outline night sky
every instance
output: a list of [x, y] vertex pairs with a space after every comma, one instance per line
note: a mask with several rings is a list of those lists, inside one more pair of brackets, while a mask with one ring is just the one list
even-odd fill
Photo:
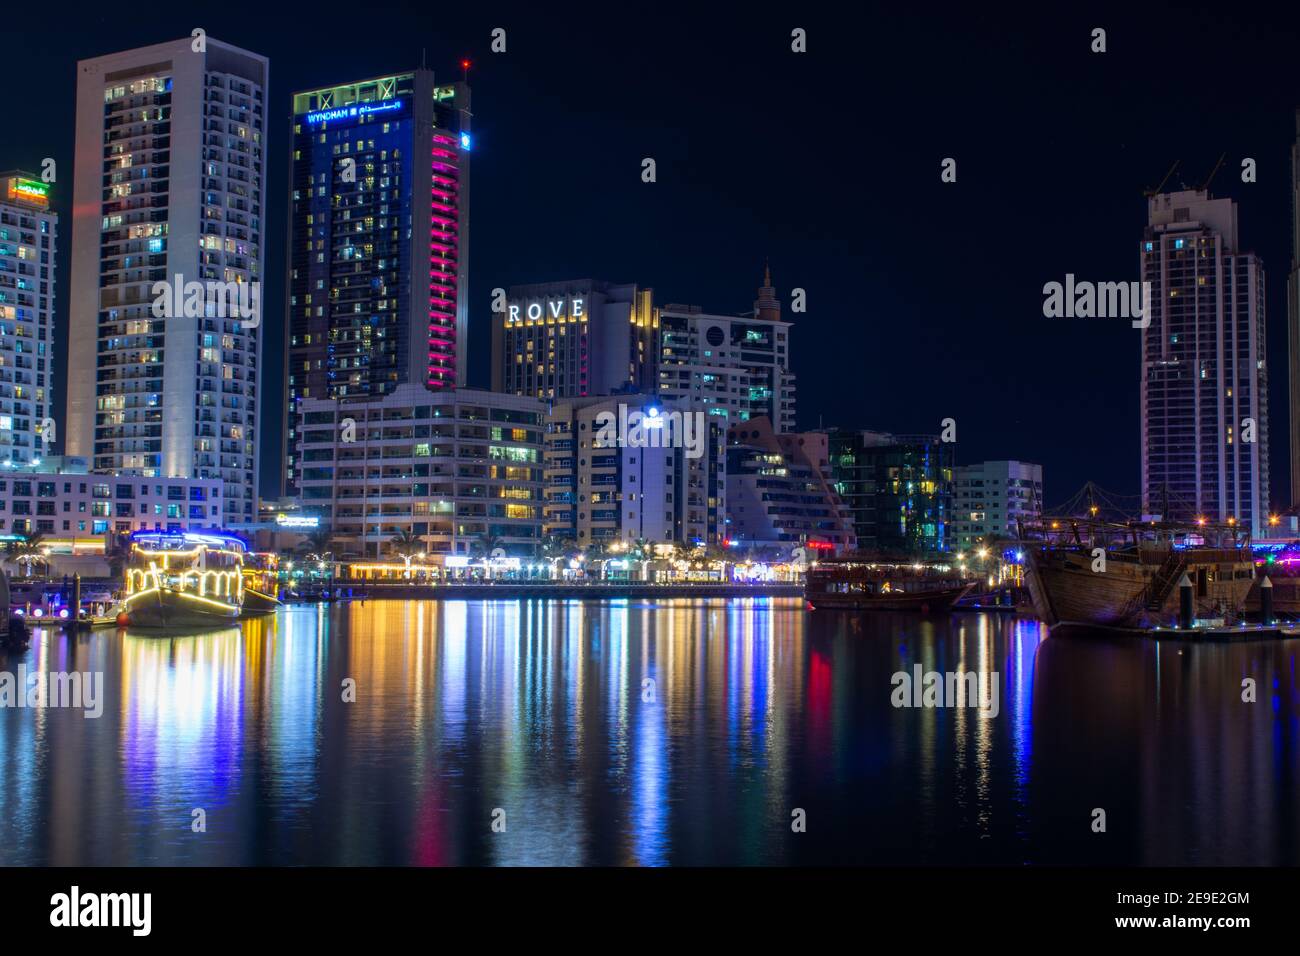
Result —
[[[809, 310], [795, 320], [792, 349], [802, 428], [832, 425], [937, 433], [945, 416], [957, 419], [959, 462], [1008, 457], [1043, 462], [1048, 504], [1063, 501], [1089, 477], [1117, 493], [1136, 493], [1139, 478], [1138, 333], [1123, 319], [1044, 319], [1042, 286], [1072, 274], [1093, 281], [1134, 281], [1149, 189], [1181, 158], [1170, 187], [1199, 185], [1226, 151], [1211, 192], [1241, 201], [1241, 245], [1261, 254], [1267, 274], [1273, 504], [1287, 507], [1286, 280], [1290, 259], [1289, 153], [1300, 92], [1297, 15], [1219, 3], [1214, 12], [1046, 9], [1025, 16], [937, 13], [932, 5], [872, 14], [803, 4], [702, 14], [699, 5], [539, 5], [320, 3], [300, 6], [236, 3], [173, 14], [162, 3], [113, 14], [69, 4], [7, 18], [0, 99], [8, 133], [0, 142], [0, 167], [37, 169], [47, 155], [60, 164], [54, 204], [63, 217], [58, 289], [59, 357], [65, 357], [76, 60], [188, 35], [193, 27], [271, 58], [267, 168], [264, 181], [266, 339], [263, 363], [262, 494], [277, 494], [282, 420], [283, 290], [289, 97], [294, 90], [409, 69], [425, 59], [440, 79], [456, 78], [462, 56], [473, 59], [474, 143], [471, 260], [472, 385], [488, 384], [490, 296], [492, 287], [590, 276], [654, 287], [657, 303], [689, 302], [723, 314], [749, 309], [767, 257], [784, 303], [795, 286], [806, 289]], [[1107, 53], [1090, 53], [1092, 28], [1107, 29]], [[1241, 159], [1258, 161], [1258, 183], [1241, 183]], [[808, 53], [790, 52], [794, 27], [808, 30]], [[492, 28], [507, 30], [507, 53], [490, 53]], [[957, 159], [957, 183], [939, 181], [944, 157]], [[642, 158], [656, 158], [658, 182], [641, 182]], [[60, 421], [67, 369], [59, 365], [56, 390]]]

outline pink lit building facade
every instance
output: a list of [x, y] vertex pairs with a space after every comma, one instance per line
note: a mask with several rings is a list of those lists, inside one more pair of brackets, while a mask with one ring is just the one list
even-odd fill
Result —
[[286, 496], [298, 491], [297, 429], [303, 400], [383, 400], [402, 385], [419, 384], [434, 392], [465, 385], [466, 373], [470, 123], [469, 88], [464, 81], [437, 83], [431, 70], [420, 70], [296, 93], [293, 98], [291, 173], [287, 273], [286, 369], [287, 415], [283, 483]]

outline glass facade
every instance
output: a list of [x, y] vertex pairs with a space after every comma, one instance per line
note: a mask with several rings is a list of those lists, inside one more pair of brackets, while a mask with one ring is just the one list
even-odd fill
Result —
[[869, 432], [830, 432], [830, 460], [835, 489], [852, 520], [860, 552], [919, 557], [951, 550], [949, 525], [952, 513], [954, 446], [933, 436], [898, 436]]
[[431, 71], [419, 71], [295, 94], [292, 136], [286, 389], [289, 408], [285, 477], [287, 493], [296, 489], [297, 406], [305, 399], [382, 399], [402, 384], [419, 383], [432, 390], [454, 387], [463, 376], [463, 351], [457, 344], [464, 338], [469, 139], [466, 85], [435, 87]]

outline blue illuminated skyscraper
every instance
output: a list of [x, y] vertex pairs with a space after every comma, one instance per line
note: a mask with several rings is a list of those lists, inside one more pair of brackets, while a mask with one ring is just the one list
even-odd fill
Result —
[[298, 416], [303, 399], [382, 399], [402, 384], [417, 383], [436, 391], [464, 384], [466, 373], [470, 119], [469, 89], [465, 81], [437, 85], [431, 70], [419, 70], [297, 93], [293, 99], [286, 337], [287, 430], [284, 478], [286, 495], [297, 491]]

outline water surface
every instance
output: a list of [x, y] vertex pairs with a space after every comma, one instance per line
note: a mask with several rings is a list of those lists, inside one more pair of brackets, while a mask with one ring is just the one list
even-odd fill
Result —
[[[40, 630], [27, 652], [0, 654], [0, 670], [92, 671], [104, 674], [104, 714], [94, 720], [62, 707], [0, 709], [0, 864], [616, 864], [893, 864], [938, 863], [1300, 864], [1300, 703], [1295, 668], [1297, 641], [1185, 645], [1150, 640], [1052, 637], [1036, 622], [969, 613], [940, 618], [805, 610], [797, 599], [723, 601], [375, 601], [291, 608], [228, 630], [171, 639], [108, 631], [75, 637]], [[892, 675], [922, 670], [997, 673], [1000, 713], [987, 720], [975, 708], [894, 708]], [[1257, 702], [1241, 701], [1245, 677], [1257, 683]], [[1094, 809], [1106, 811], [1106, 832], [1093, 831]], [[206, 831], [192, 829], [196, 808], [204, 811]]]

